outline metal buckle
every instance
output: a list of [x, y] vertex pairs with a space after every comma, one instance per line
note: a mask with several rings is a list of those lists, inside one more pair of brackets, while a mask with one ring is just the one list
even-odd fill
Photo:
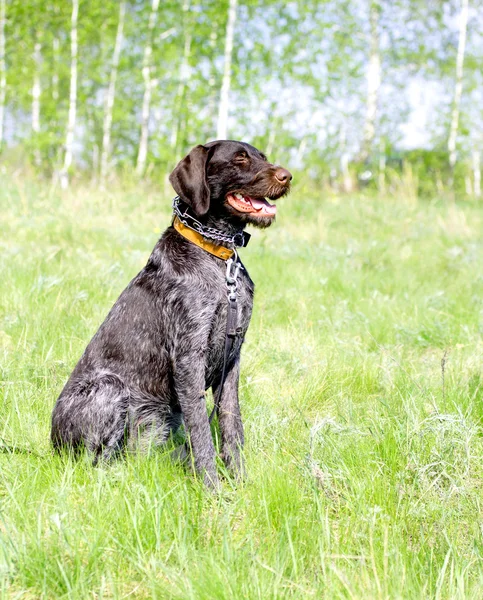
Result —
[[226, 274], [225, 276], [227, 288], [227, 293], [229, 300], [236, 301], [237, 281], [240, 269], [243, 268], [240, 262], [238, 262], [238, 256], [235, 249], [234, 252], [234, 258], [229, 258], [226, 262]]
[[226, 270], [226, 281], [228, 286], [236, 285], [237, 280], [241, 265], [238, 261], [238, 256], [235, 250], [235, 259], [229, 258], [226, 262], [227, 267]]

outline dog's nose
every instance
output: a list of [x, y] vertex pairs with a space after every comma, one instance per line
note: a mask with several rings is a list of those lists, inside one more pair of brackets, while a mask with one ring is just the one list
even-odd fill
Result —
[[281, 167], [280, 167], [276, 169], [275, 175], [276, 179], [281, 183], [285, 184], [289, 183], [292, 179], [292, 174], [287, 170]]

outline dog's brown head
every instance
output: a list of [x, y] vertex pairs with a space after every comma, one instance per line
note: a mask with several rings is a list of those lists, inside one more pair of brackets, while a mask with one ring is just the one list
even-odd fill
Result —
[[209, 213], [233, 222], [250, 223], [259, 227], [267, 227], [274, 221], [277, 207], [266, 200], [276, 200], [289, 192], [292, 175], [288, 170], [268, 162], [264, 154], [249, 144], [236, 141], [215, 141], [204, 145], [196, 146], [185, 158], [180, 161], [170, 176], [170, 181], [176, 192], [185, 203], [189, 205], [196, 216], [201, 217]]

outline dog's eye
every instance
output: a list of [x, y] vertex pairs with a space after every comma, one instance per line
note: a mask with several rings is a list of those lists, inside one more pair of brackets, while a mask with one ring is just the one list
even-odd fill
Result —
[[248, 159], [248, 155], [245, 151], [239, 153], [235, 156], [235, 160], [240, 162], [244, 161]]

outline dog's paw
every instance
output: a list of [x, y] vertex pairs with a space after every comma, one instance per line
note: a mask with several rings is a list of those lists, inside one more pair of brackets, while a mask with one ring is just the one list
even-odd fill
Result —
[[222, 453], [221, 456], [227, 472], [234, 480], [240, 482], [246, 480], [246, 471], [244, 461], [242, 456], [240, 452], [236, 451], [229, 454]]
[[206, 488], [213, 493], [218, 494], [221, 492], [221, 483], [219, 479], [218, 475], [216, 471], [211, 471], [209, 472], [205, 470], [203, 473], [203, 482]]

